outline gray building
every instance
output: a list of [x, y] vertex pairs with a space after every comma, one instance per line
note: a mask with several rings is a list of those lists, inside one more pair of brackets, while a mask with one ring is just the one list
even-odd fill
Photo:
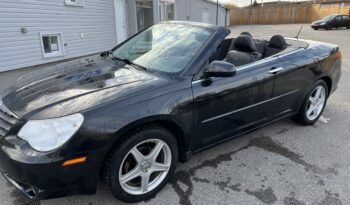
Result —
[[20, 68], [47, 63], [90, 54], [105, 50], [116, 44], [115, 14], [113, 0], [0, 0], [0, 72]]
[[217, 7], [216, 0], [176, 0], [176, 20], [183, 20], [203, 22], [207, 23], [214, 24], [218, 23], [218, 25], [225, 26], [229, 26], [229, 11], [223, 5], [219, 3], [218, 9]]
[[[169, 20], [185, 20], [205, 22], [216, 24], [216, 4], [209, 0], [0, 0], [0, 72], [54, 62], [77, 57], [93, 54], [110, 49], [115, 45], [123, 41], [130, 36], [157, 22]], [[219, 25], [228, 25], [228, 13], [221, 4], [219, 7]]]

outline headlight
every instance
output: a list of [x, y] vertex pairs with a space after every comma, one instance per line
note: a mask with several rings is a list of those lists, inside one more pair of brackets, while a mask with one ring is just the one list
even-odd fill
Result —
[[43, 120], [31, 120], [26, 123], [18, 133], [18, 137], [28, 142], [31, 147], [36, 150], [44, 152], [53, 150], [61, 146], [66, 142], [73, 136], [83, 123], [84, 119], [83, 115], [78, 113], [72, 115], [59, 118]]

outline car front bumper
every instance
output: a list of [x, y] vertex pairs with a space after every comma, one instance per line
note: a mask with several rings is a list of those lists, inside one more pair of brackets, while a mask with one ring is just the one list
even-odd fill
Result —
[[[34, 199], [42, 199], [55, 198], [70, 195], [82, 194], [87, 195], [96, 193], [96, 189], [100, 168], [103, 160], [103, 156], [107, 153], [107, 149], [103, 149], [80, 153], [79, 154], [71, 153], [62, 153], [60, 150], [53, 153], [39, 153], [31, 152], [24, 153], [18, 140], [20, 140], [10, 136], [11, 140], [7, 140], [6, 137], [0, 140], [0, 168], [2, 173], [7, 180], [29, 198]], [[87, 157], [85, 162], [68, 166], [63, 166], [63, 161], [74, 158], [83, 156]]]
[[316, 29], [324, 29], [325, 27], [325, 25], [311, 25], [311, 28]]

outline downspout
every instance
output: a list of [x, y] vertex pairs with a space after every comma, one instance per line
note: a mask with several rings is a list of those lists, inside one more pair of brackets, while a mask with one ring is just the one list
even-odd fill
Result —
[[164, 0], [164, 4], [163, 2], [164, 6], [164, 10], [161, 12], [165, 12], [164, 13], [163, 17], [164, 15], [164, 21], [167, 21], [167, 7], [166, 9], [167, 5], [167, 0]]
[[187, 5], [186, 6], [186, 11], [187, 13], [186, 12], [187, 18], [187, 20], [190, 20], [190, 0], [186, 0]]
[[216, 18], [216, 25], [218, 25], [218, 16], [219, 8], [219, 4], [218, 0], [217, 1], [217, 5]]
[[115, 22], [114, 21], [115, 31], [115, 36], [117, 44], [119, 44], [117, 30], [117, 20], [116, 5], [116, 0], [114, 0], [113, 3], [114, 14], [114, 18]]
[[153, 20], [154, 24], [158, 23], [160, 18], [159, 9], [158, 0], [154, 0], [152, 1], [153, 5]]
[[227, 22], [227, 18], [228, 10], [229, 9], [225, 8], [225, 26], [224, 24], [225, 27], [228, 26]]

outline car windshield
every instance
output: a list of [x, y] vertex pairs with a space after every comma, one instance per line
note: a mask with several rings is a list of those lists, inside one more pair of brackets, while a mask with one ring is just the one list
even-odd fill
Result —
[[327, 20], [331, 20], [336, 16], [334, 15], [329, 15], [331, 16], [327, 16], [322, 19], [322, 20], [329, 21]]
[[157, 24], [147, 29], [136, 36], [112, 52], [112, 55], [116, 58], [127, 60], [133, 63], [141, 66], [147, 69], [152, 70], [161, 71], [169, 73], [175, 73], [184, 69], [185, 67], [209, 38], [213, 32], [208, 29], [188, 25], [172, 24]]

